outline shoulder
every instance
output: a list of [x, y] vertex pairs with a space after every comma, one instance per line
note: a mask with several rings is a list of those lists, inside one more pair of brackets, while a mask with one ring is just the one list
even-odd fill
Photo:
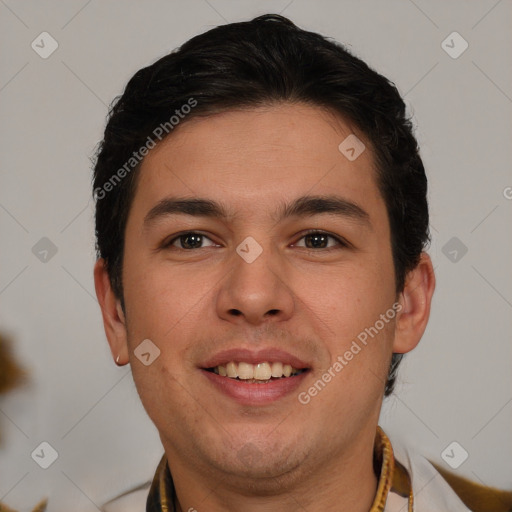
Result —
[[[44, 499], [36, 505], [32, 512], [45, 512], [47, 508], [47, 499]], [[0, 502], [0, 512], [17, 512], [17, 511]]]
[[481, 485], [468, 479], [449, 471], [442, 466], [426, 458], [412, 450], [394, 443], [393, 447], [396, 460], [406, 468], [411, 477], [415, 506], [415, 510], [421, 511], [426, 510], [430, 512], [444, 512], [448, 510], [452, 512], [512, 512], [512, 493], [494, 488]]
[[430, 461], [430, 463], [443, 478], [463, 502], [474, 512], [512, 512], [512, 492], [502, 490], [482, 485], [460, 476], [449, 471], [434, 462]]

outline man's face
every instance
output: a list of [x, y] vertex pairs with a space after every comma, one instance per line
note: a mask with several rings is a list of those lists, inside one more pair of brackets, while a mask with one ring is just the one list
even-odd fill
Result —
[[[395, 320], [389, 320], [357, 351], [352, 344], [359, 334], [371, 327], [392, 307], [396, 298], [389, 223], [384, 202], [377, 187], [373, 159], [369, 146], [352, 162], [337, 148], [354, 130], [341, 120], [309, 105], [282, 105], [188, 120], [144, 159], [126, 229], [123, 275], [128, 346], [134, 379], [145, 409], [157, 427], [168, 456], [177, 463], [185, 460], [199, 468], [215, 468], [227, 474], [276, 477], [299, 467], [312, 468], [345, 453], [370, 431], [374, 434], [393, 346]], [[346, 206], [335, 212], [303, 212], [282, 216], [286, 206], [308, 196], [340, 198]], [[199, 199], [221, 204], [228, 217], [184, 214], [165, 206], [162, 200]], [[160, 350], [160, 356], [146, 367], [136, 358], [133, 351], [147, 338]], [[269, 368], [280, 374], [279, 362], [304, 371], [295, 376], [267, 379]], [[223, 373], [236, 370], [245, 377], [255, 371], [258, 362], [257, 376], [266, 382], [230, 378]], [[314, 392], [307, 392], [330, 368], [331, 378]], [[346, 362], [339, 371], [331, 369], [339, 356]], [[344, 356], [353, 346], [351, 360]]]

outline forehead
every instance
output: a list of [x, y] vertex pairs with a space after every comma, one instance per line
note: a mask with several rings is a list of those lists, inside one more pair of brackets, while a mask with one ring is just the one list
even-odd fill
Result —
[[[205, 117], [196, 117], [185, 121], [170, 135], [149, 152], [141, 166], [133, 208], [149, 208], [167, 196], [209, 197], [229, 206], [233, 215], [253, 211], [256, 207], [273, 215], [276, 204], [307, 195], [324, 195], [336, 193], [356, 203], [366, 203], [366, 208], [377, 214], [383, 205], [376, 183], [373, 157], [367, 140], [358, 130], [340, 116], [321, 108], [302, 104], [281, 104], [251, 109], [234, 110]], [[354, 160], [349, 160], [339, 147], [347, 138], [356, 136], [367, 148]]]

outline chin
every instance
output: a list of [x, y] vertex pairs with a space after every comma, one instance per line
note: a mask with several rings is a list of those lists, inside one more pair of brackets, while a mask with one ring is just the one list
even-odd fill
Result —
[[300, 479], [304, 469], [302, 462], [299, 458], [297, 453], [293, 454], [293, 460], [285, 454], [273, 452], [272, 454], [253, 451], [253, 447], [249, 444], [235, 459], [228, 460], [224, 459], [220, 463], [222, 471], [229, 475], [229, 480], [234, 487], [246, 490], [247, 495], [262, 496], [269, 496], [282, 494], [284, 489], [293, 487], [296, 481]]
[[[298, 442], [298, 436], [285, 437], [281, 432], [279, 436], [272, 436], [272, 430], [268, 435], [262, 434], [262, 427], [255, 427], [253, 435], [243, 430], [237, 430], [238, 434], [243, 432], [243, 436], [236, 434], [224, 443], [226, 448], [221, 453], [217, 453], [215, 457], [215, 465], [222, 467], [223, 471], [244, 479], [261, 480], [261, 485], [265, 487], [271, 485], [270, 480], [281, 479], [286, 475], [292, 472], [298, 467], [302, 465], [306, 456], [304, 444]], [[273, 425], [274, 433], [276, 429]], [[230, 454], [227, 458], [226, 453]]]

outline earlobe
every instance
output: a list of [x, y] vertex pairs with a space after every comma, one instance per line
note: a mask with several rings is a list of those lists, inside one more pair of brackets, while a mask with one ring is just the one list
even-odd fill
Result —
[[125, 316], [120, 303], [120, 299], [116, 297], [112, 288], [104, 260], [100, 258], [97, 261], [94, 268], [94, 279], [97, 298], [101, 308], [105, 333], [114, 359], [119, 366], [126, 364], [129, 360]]
[[431, 301], [435, 287], [435, 277], [432, 263], [428, 253], [422, 253], [418, 265], [408, 273], [403, 291], [400, 295], [399, 301], [401, 306], [400, 311], [397, 317], [395, 329], [395, 338], [393, 346], [393, 352], [400, 353], [405, 353], [414, 349], [419, 342], [426, 328], [430, 314]]

